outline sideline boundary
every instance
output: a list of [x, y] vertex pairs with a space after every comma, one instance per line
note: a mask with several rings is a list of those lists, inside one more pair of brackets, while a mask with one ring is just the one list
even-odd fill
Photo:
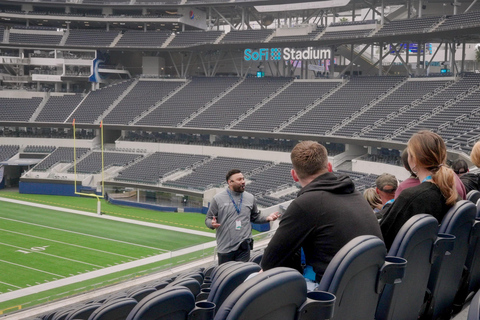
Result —
[[8, 202], [13, 203], [30, 206], [52, 210], [83, 215], [93, 217], [93, 218], [104, 219], [123, 222], [133, 224], [168, 230], [191, 234], [213, 238], [215, 238], [215, 233], [212, 233], [184, 228], [169, 226], [148, 222], [125, 218], [106, 215], [100, 215], [93, 213], [79, 210], [57, 207], [54, 206], [35, 203], [19, 200], [7, 198], [0, 197], [0, 201]]

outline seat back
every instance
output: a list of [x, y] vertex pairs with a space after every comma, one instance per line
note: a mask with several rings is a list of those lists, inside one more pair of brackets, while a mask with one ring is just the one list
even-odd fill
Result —
[[186, 277], [188, 278], [179, 278], [168, 284], [165, 288], [167, 288], [181, 285], [187, 288], [191, 291], [194, 296], [196, 296], [200, 293], [201, 289], [200, 283], [196, 280], [194, 278], [190, 278]]
[[241, 285], [250, 274], [261, 271], [261, 269], [259, 265], [253, 262], [245, 262], [238, 265], [234, 265], [230, 268], [226, 269], [229, 272], [224, 272], [216, 277], [212, 283], [210, 287], [210, 292], [208, 296], [207, 300], [215, 304], [218, 308], [230, 294], [232, 292], [240, 285]]
[[431, 267], [431, 260], [433, 247], [438, 231], [438, 221], [432, 216], [428, 214], [418, 214], [409, 219], [402, 227], [395, 238], [387, 256], [392, 256], [404, 258], [408, 261], [402, 282], [394, 285], [388, 284], [385, 287], [380, 297], [375, 319], [379, 320], [408, 319], [416, 319], [418, 316], [423, 303]]
[[133, 298], [137, 301], [139, 302], [140, 301], [145, 297], [158, 289], [154, 288], [155, 287], [145, 287], [143, 288], [139, 288], [129, 293], [127, 297]]
[[167, 320], [171, 320], [186, 319], [190, 311], [194, 309], [195, 305], [195, 299], [191, 291], [185, 287], [181, 286], [171, 286], [154, 292], [142, 299], [131, 311], [126, 318], [126, 320], [154, 320], [158, 319]]
[[474, 203], [475, 205], [480, 199], [480, 191], [476, 190], [472, 190], [469, 192], [468, 193], [466, 197], [466, 200], [468, 200]]
[[305, 280], [299, 272], [293, 269], [283, 267], [279, 267], [264, 272], [246, 281], [235, 289], [227, 298], [219, 308], [214, 319], [219, 320], [290, 320], [295, 319], [297, 310], [306, 299], [306, 285]]
[[261, 251], [252, 252], [249, 260], [250, 262], [254, 262], [258, 264], [260, 264], [262, 257], [263, 259], [264, 250], [259, 250]]
[[[455, 304], [461, 307], [466, 299], [467, 299], [480, 289], [480, 218], [480, 201], [477, 201], [476, 210], [476, 217], [471, 231], [469, 247], [465, 265], [465, 270], [464, 275], [462, 278], [462, 283], [455, 299]], [[477, 190], [472, 190], [470, 193]], [[479, 196], [480, 192], [477, 191]]]
[[119, 298], [103, 305], [95, 310], [90, 316], [87, 320], [124, 320], [135, 306], [137, 305], [137, 301], [132, 298]]
[[471, 303], [468, 311], [467, 320], [480, 320], [480, 291], [478, 291], [474, 296], [471, 301]]
[[426, 310], [427, 318], [431, 318], [436, 319], [443, 316], [448, 316], [451, 312], [453, 302], [459, 287], [468, 251], [468, 245], [472, 228], [476, 213], [476, 207], [471, 201], [463, 200], [458, 202], [447, 212], [440, 225], [439, 234], [449, 234], [455, 237], [453, 249], [443, 256], [435, 260], [432, 266], [428, 284], [428, 288], [431, 293], [432, 297]]
[[335, 295], [336, 299], [333, 319], [343, 320], [354, 319], [374, 319], [379, 296], [377, 287], [379, 272], [385, 261], [386, 252], [386, 248], [382, 240], [374, 236], [359, 236], [346, 244], [334, 257], [327, 267], [318, 287], [314, 291], [326, 291]]
[[66, 318], [66, 320], [87, 320], [92, 313], [93, 312], [101, 306], [103, 304], [97, 303], [89, 303], [72, 311]]
[[233, 261], [229, 261], [227, 262], [217, 266], [212, 270], [211, 275], [210, 277], [212, 281], [214, 280], [216, 276], [220, 274], [224, 270], [232, 265], [237, 265], [243, 262]]
[[201, 284], [203, 283], [204, 279], [204, 277], [203, 272], [199, 271], [193, 271], [195, 272], [190, 272], [183, 274], [179, 275], [176, 279], [176, 280], [186, 278], [192, 278], [196, 280]]

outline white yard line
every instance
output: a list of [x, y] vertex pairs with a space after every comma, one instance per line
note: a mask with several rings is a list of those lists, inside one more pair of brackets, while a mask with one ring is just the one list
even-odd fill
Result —
[[64, 208], [41, 204], [18, 200], [14, 199], [4, 198], [0, 196], [0, 201], [2, 201], [14, 203], [31, 206], [47, 209], [65, 212], [79, 214], [97, 218], [124, 222], [134, 224], [146, 226], [168, 230], [175, 231], [197, 235], [213, 238], [215, 238], [215, 234], [213, 233], [206, 232], [177, 227], [163, 225], [155, 223], [141, 221], [106, 215], [98, 215], [94, 213], [71, 209]]
[[17, 232], [0, 228], [0, 231], [2, 231], [20, 235], [27, 237], [29, 237], [39, 239], [56, 243], [59, 243], [65, 245], [94, 251], [106, 254], [118, 256], [127, 258], [132, 259], [138, 259], [138, 258], [120, 254], [97, 249], [78, 245], [61, 241], [51, 239], [37, 236], [31, 235], [24, 233]]
[[47, 226], [39, 224], [22, 221], [8, 218], [0, 217], [0, 219], [2, 219], [17, 222], [19, 223], [31, 225], [44, 228], [51, 229], [68, 233], [76, 234], [88, 237], [96, 238], [109, 241], [121, 243], [130, 245], [140, 247], [156, 250], [163, 252], [168, 252], [168, 250], [147, 246], [142, 245], [128, 242], [109, 238], [97, 236], [89, 234], [63, 229]]
[[3, 260], [0, 259], [0, 262], [2, 262], [13, 265], [24, 268], [37, 271], [40, 272], [52, 275], [63, 278], [65, 278], [65, 276], [60, 275], [52, 273], [42, 270], [26, 266]]
[[[175, 251], [163, 253], [158, 255], [105, 268], [73, 276], [66, 278], [60, 275], [61, 279], [25, 288], [2, 294], [0, 294], [0, 302], [6, 301], [56, 288], [83, 281], [95, 278], [109, 274], [169, 259], [185, 254], [215, 247], [217, 242], [212, 241], [207, 243], [202, 244]], [[154, 223], [147, 222], [105, 215], [100, 216], [96, 214], [82, 211], [34, 203], [12, 199], [4, 198], [0, 197], [0, 201], [2, 201], [24, 205], [65, 212], [84, 215], [96, 218], [105, 219], [146, 226], [162, 229], [215, 238], [215, 234], [211, 233], [183, 228], [167, 226]], [[152, 249], [160, 250], [157, 247]]]
[[71, 284], [95, 278], [101, 276], [116, 272], [121, 271], [140, 266], [169, 259], [180, 255], [211, 248], [216, 246], [216, 242], [213, 241], [208, 243], [202, 244], [168, 253], [164, 253], [159, 255], [138, 260], [106, 268], [105, 268], [66, 278], [49, 282], [3, 294], [0, 294], [0, 302], [6, 301], [28, 295], [52, 289]]
[[20, 289], [23, 288], [15, 285], [0, 281], [1, 284], [3, 284], [13, 287]]
[[[56, 258], [57, 259], [65, 260], [74, 262], [82, 264], [88, 265], [99, 268], [104, 268], [103, 266], [97, 265], [82, 261], [64, 257], [59, 256], [51, 254], [41, 251], [31, 251], [31, 253], [35, 254], [35, 253], [44, 255]], [[24, 250], [28, 250], [31, 248], [26, 248], [13, 245], [0, 242], [0, 245], [2, 245], [19, 249]]]

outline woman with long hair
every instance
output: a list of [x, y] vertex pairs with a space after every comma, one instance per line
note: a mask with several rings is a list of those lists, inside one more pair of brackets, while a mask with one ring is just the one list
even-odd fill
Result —
[[458, 200], [458, 193], [455, 186], [455, 173], [446, 165], [447, 155], [446, 147], [444, 141], [438, 134], [425, 130], [417, 133], [412, 136], [407, 144], [408, 158], [408, 163], [413, 173], [418, 177], [420, 184], [416, 186], [403, 190], [393, 204], [385, 210], [383, 217], [380, 223], [381, 228], [387, 248], [389, 249], [396, 235], [405, 222], [414, 215], [422, 213], [428, 213], [435, 217], [440, 223], [447, 212]]

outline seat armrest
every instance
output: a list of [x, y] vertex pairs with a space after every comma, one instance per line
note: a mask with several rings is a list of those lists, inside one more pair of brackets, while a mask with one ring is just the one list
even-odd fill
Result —
[[377, 281], [377, 285], [376, 290], [377, 293], [381, 293], [385, 284], [395, 284], [400, 283], [403, 278], [405, 274], [405, 269], [407, 264], [407, 260], [403, 258], [399, 257], [391, 256], [386, 256], [384, 265], [381, 267]]
[[438, 234], [438, 236], [434, 243], [434, 247], [432, 251], [430, 262], [433, 264], [437, 258], [443, 258], [444, 255], [449, 255], [452, 250], [453, 250], [456, 237], [454, 235], [446, 234]]
[[334, 312], [334, 308], [336, 297], [331, 293], [324, 291], [311, 291], [307, 293], [307, 298], [304, 303], [300, 307], [297, 312], [297, 316], [296, 320], [323, 320], [332, 319]]

